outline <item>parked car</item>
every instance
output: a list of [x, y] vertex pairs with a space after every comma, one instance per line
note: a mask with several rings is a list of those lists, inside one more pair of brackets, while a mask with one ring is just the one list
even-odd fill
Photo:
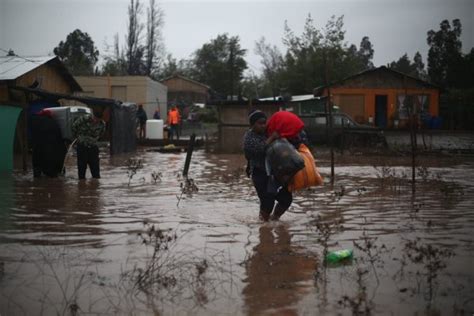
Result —
[[[382, 130], [377, 127], [356, 123], [351, 117], [342, 112], [332, 113], [333, 121], [333, 135], [334, 143], [338, 146], [372, 146], [376, 145], [383, 146], [388, 146]], [[327, 124], [328, 113], [323, 112], [310, 115], [304, 115], [300, 116], [305, 125], [305, 131], [311, 143], [329, 143], [329, 124]]]

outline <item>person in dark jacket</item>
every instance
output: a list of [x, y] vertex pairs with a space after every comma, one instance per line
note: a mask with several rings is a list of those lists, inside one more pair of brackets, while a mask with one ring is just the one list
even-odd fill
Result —
[[139, 126], [139, 139], [145, 139], [146, 137], [146, 127], [147, 115], [144, 109], [142, 104], [140, 104], [139, 103], [138, 108], [136, 115], [138, 120]]
[[34, 177], [39, 177], [43, 174], [49, 177], [56, 177], [62, 173], [63, 164], [67, 149], [64, 141], [62, 135], [59, 125], [52, 116], [52, 112], [48, 110], [42, 110], [37, 115], [32, 116], [32, 160]]
[[94, 113], [94, 115], [84, 115], [75, 120], [72, 126], [73, 135], [77, 140], [77, 144], [76, 148], [77, 152], [77, 156], [78, 176], [80, 180], [85, 178], [87, 168], [88, 164], [93, 178], [100, 178], [99, 150], [98, 145], [98, 141], [104, 132], [105, 130], [105, 123], [100, 119], [101, 115], [100, 113]]
[[[266, 146], [279, 137], [278, 133], [273, 133], [267, 139], [266, 134], [266, 122], [267, 118], [265, 114], [258, 110], [250, 111], [249, 118], [250, 129], [246, 133], [244, 137], [244, 150], [245, 156], [248, 161], [247, 175], [251, 177], [258, 196], [260, 201], [260, 218], [267, 222], [269, 219], [278, 220], [289, 207], [292, 202], [292, 194], [288, 191], [286, 187], [282, 187], [278, 192], [272, 192], [268, 190], [268, 185], [270, 178], [267, 174], [265, 166], [265, 154]], [[278, 202], [274, 209], [275, 201]]]
[[162, 119], [161, 118], [160, 112], [159, 108], [157, 108], [154, 113], [153, 118], [153, 119], [158, 120]]

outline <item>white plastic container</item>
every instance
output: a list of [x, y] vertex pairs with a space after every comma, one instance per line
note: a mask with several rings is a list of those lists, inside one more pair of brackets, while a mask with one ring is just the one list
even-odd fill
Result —
[[158, 120], [152, 119], [146, 121], [146, 138], [149, 139], [163, 139], [163, 130], [164, 124], [163, 120]]

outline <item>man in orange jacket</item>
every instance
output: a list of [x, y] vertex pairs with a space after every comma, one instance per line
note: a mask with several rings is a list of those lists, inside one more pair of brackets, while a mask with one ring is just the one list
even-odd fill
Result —
[[167, 121], [169, 128], [169, 139], [173, 141], [174, 134], [176, 133], [177, 140], [179, 140], [179, 132], [178, 127], [180, 123], [181, 119], [179, 111], [176, 106], [177, 105], [173, 105], [171, 109], [168, 113], [168, 117]]

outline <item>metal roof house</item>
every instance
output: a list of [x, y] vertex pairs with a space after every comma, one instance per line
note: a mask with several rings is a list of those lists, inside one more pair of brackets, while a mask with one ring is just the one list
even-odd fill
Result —
[[311, 94], [305, 95], [295, 95], [290, 97], [286, 99], [282, 96], [271, 97], [265, 98], [260, 98], [259, 101], [283, 101], [282, 109], [284, 110], [293, 112], [298, 115], [309, 115], [325, 111], [326, 103], [326, 97], [315, 96]]
[[402, 126], [407, 121], [409, 110], [414, 109], [419, 113], [423, 112], [433, 116], [439, 116], [439, 100], [440, 88], [426, 81], [395, 71], [384, 66], [364, 71], [328, 85], [314, 88], [314, 96], [327, 96], [329, 91], [333, 103], [359, 123], [370, 123], [382, 128], [397, 126], [396, 121]]
[[51, 92], [51, 93], [70, 94], [83, 90], [58, 57], [54, 56], [28, 57], [15, 56], [0, 56], [0, 139], [1, 147], [0, 168], [7, 171], [13, 169], [13, 151], [15, 139], [17, 148], [21, 151], [23, 160], [23, 169], [26, 169], [28, 152], [27, 129], [27, 118], [29, 113], [35, 108], [40, 109], [46, 107], [59, 105], [57, 100], [48, 100], [44, 98], [38, 98], [15, 88], [28, 88]]
[[19, 86], [26, 87], [38, 88], [52, 92], [70, 94], [77, 92], [82, 91], [81, 87], [57, 56], [26, 57], [12, 56], [0, 56], [0, 102], [12, 101], [8, 91], [9, 87]]
[[210, 95], [211, 89], [209, 86], [186, 77], [176, 74], [160, 81], [168, 87], [168, 104], [177, 104], [181, 106], [181, 107], [193, 105], [195, 103], [206, 103], [210, 99]]

